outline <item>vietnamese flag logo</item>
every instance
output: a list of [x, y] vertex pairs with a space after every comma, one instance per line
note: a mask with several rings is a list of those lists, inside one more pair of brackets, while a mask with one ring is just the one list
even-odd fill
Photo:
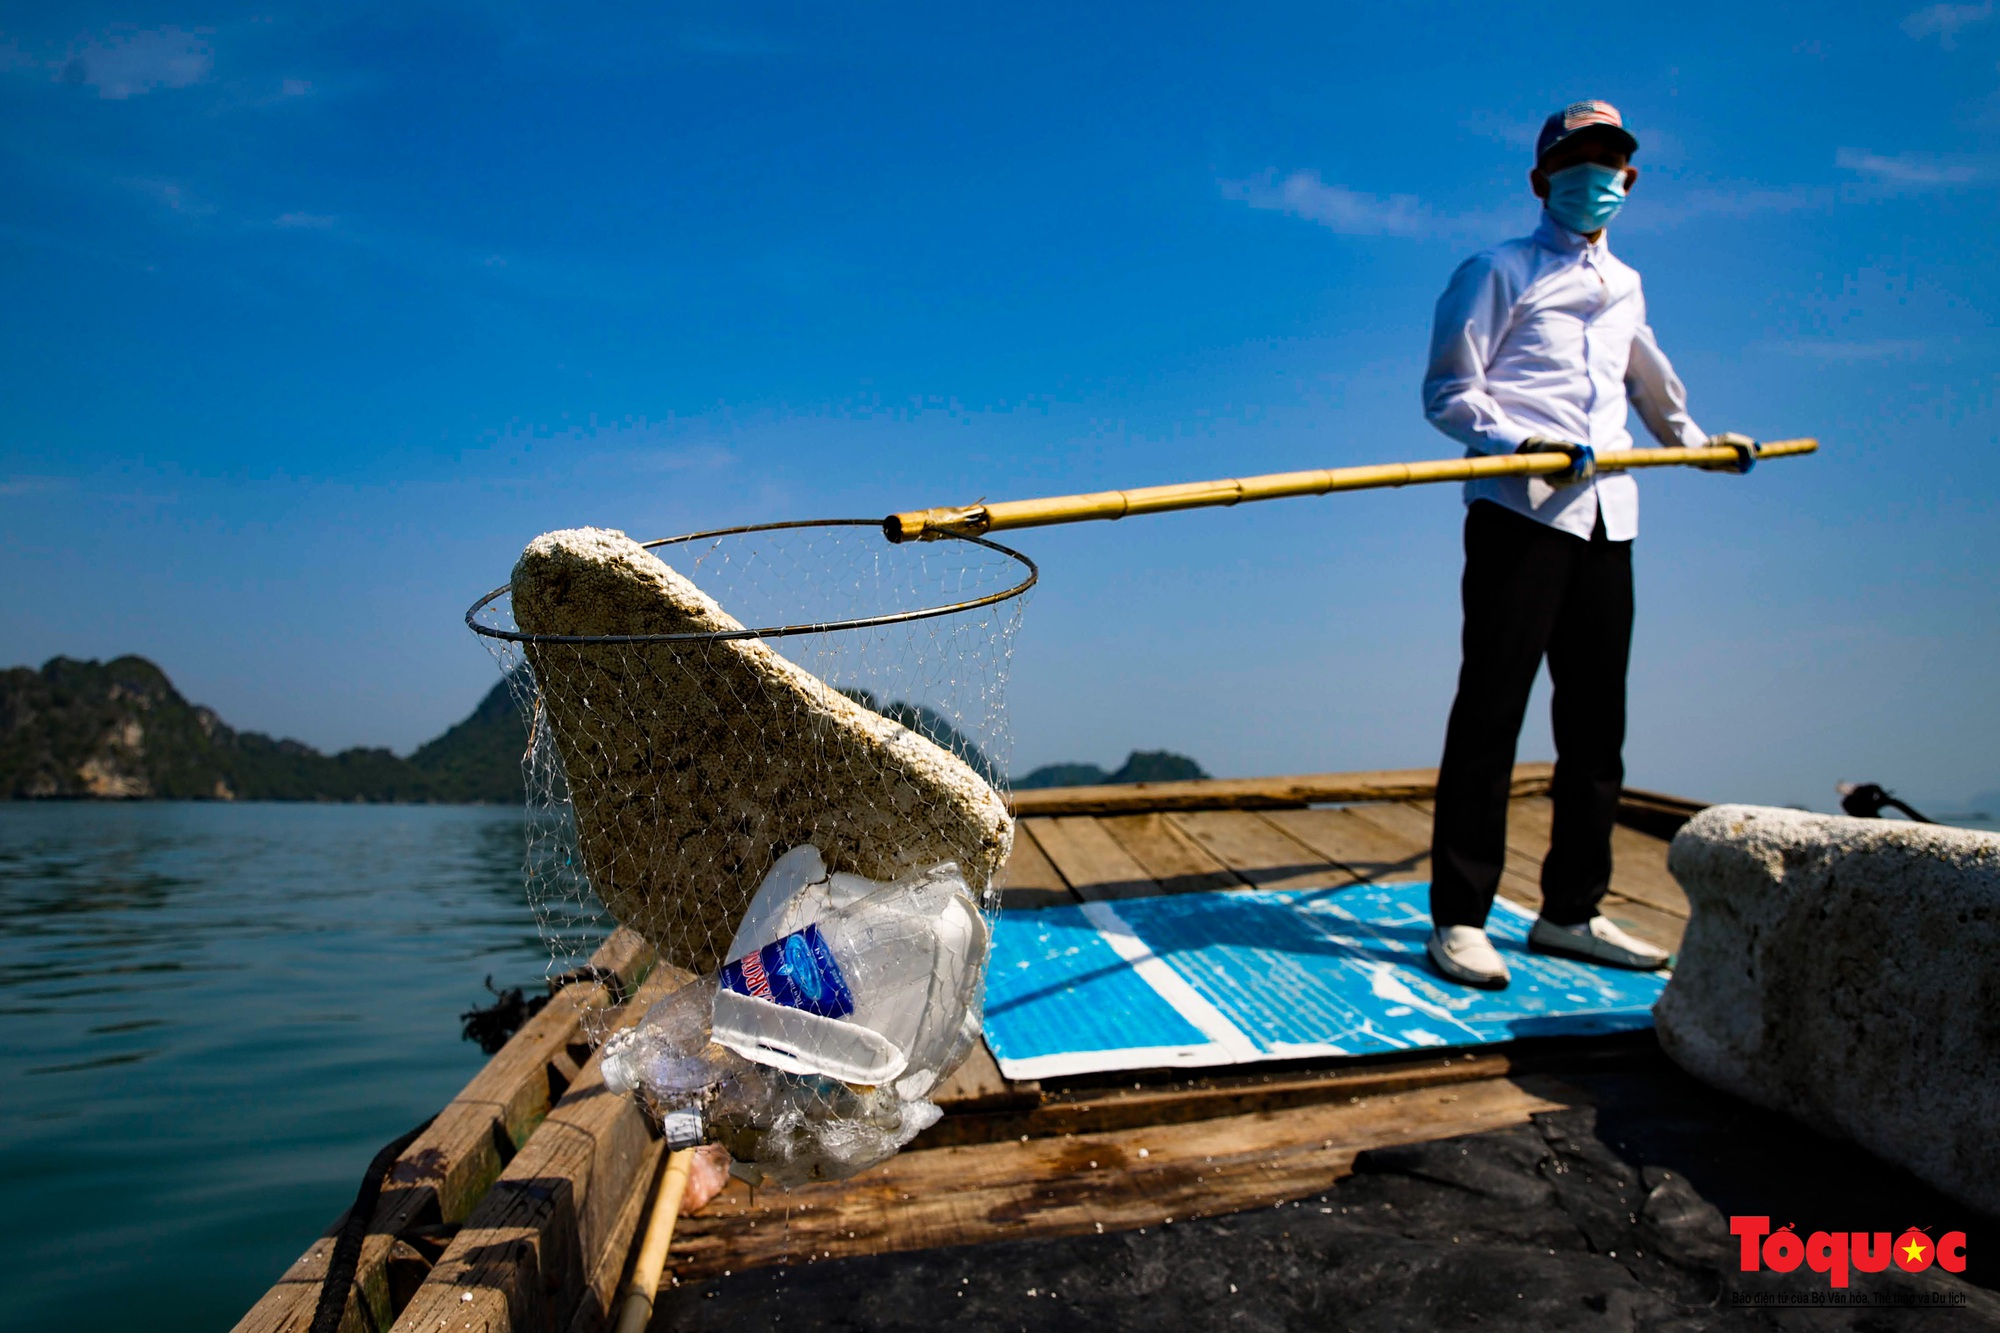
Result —
[[1925, 1231], [1913, 1226], [1892, 1241], [1890, 1232], [1814, 1232], [1802, 1239], [1789, 1223], [1773, 1232], [1770, 1217], [1731, 1217], [1729, 1228], [1740, 1244], [1739, 1267], [1745, 1273], [1767, 1268], [1778, 1273], [1793, 1273], [1803, 1262], [1811, 1271], [1827, 1274], [1832, 1288], [1847, 1289], [1851, 1270], [1872, 1273], [1884, 1272], [1892, 1262], [1904, 1273], [1920, 1273], [1934, 1265], [1953, 1274], [1964, 1272], [1966, 1237], [1964, 1231], [1950, 1231], [1933, 1241]]

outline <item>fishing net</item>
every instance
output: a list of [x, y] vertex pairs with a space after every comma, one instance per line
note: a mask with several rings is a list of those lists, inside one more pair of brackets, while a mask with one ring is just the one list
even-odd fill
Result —
[[977, 1041], [986, 949], [1000, 898], [992, 881], [1011, 847], [1012, 825], [1002, 797], [1009, 746], [1003, 698], [1011, 647], [1035, 568], [1024, 556], [979, 538], [892, 546], [873, 522], [768, 525], [639, 544], [618, 533], [588, 528], [543, 535], [526, 549], [509, 584], [476, 604], [467, 620], [493, 649], [528, 723], [526, 881], [555, 975], [576, 969], [616, 923], [638, 930], [685, 982], [604, 1048], [606, 1082], [641, 1096], [676, 1143], [722, 1141], [747, 1175], [783, 1184], [848, 1175], [892, 1153], [938, 1116], [928, 1096]]

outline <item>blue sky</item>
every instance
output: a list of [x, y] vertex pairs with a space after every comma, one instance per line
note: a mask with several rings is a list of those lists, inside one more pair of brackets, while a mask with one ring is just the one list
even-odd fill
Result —
[[[1825, 453], [1738, 479], [1681, 472], [1645, 478], [1629, 780], [1699, 796], [1829, 806], [1837, 778], [1865, 778], [1944, 802], [2000, 785], [1995, 311], [2000, 309], [2000, 12], [1991, 1], [1930, 6], [1077, 6], [953, 13], [935, 6], [0, 6], [0, 664], [139, 651], [231, 721], [325, 745], [418, 743], [470, 708], [494, 670], [457, 618], [537, 531], [589, 521], [642, 533], [1455, 452], [1421, 420], [1417, 396], [1432, 301], [1461, 257], [1533, 224], [1523, 173], [1539, 118], [1580, 95], [1612, 99], [1641, 137], [1641, 182], [1611, 241], [1645, 275], [1653, 321], [1707, 429], [1822, 437]], [[1167, 745], [1227, 774], [1434, 764], [1456, 667], [1459, 498], [1436, 487], [1022, 534], [1046, 572], [1019, 642], [1011, 694], [1017, 767]], [[1522, 753], [1549, 752], [1539, 716]]]

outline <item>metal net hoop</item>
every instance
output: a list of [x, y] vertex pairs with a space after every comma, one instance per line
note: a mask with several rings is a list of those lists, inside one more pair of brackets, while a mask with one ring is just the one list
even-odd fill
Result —
[[[714, 632], [629, 634], [532, 633], [515, 623], [510, 583], [478, 599], [465, 619], [497, 659], [525, 727], [526, 886], [554, 977], [576, 970], [620, 920], [640, 930], [672, 962], [706, 973], [735, 927], [736, 900], [716, 886], [740, 885], [762, 859], [783, 852], [744, 812], [761, 798], [726, 775], [756, 768], [771, 747], [783, 747], [791, 770], [786, 801], [837, 805], [855, 778], [821, 728], [800, 720], [742, 681], [741, 658], [768, 649], [837, 693], [933, 741], [1004, 793], [1011, 747], [1004, 698], [1014, 639], [1038, 571], [1027, 555], [981, 537], [897, 545], [884, 540], [879, 520], [835, 519], [742, 526], [670, 537], [640, 544], [711, 597], [745, 629]], [[635, 886], [672, 885], [676, 904], [668, 914], [634, 910]], [[839, 835], [823, 837], [830, 867], [871, 874], [869, 866], [840, 865]], [[990, 921], [998, 911], [998, 888], [982, 882], [980, 907]]]
[[[483, 596], [466, 611], [465, 622], [474, 633], [489, 640], [520, 644], [616, 645], [782, 638], [880, 627], [958, 614], [1020, 598], [1038, 582], [1039, 571], [1032, 559], [1017, 550], [978, 536], [959, 535], [938, 540], [979, 547], [1013, 561], [1021, 578], [1007, 587], [976, 590], [972, 595], [928, 606], [887, 610], [873, 614], [746, 628], [738, 631], [643, 635], [574, 635], [525, 633], [504, 623], [511, 614], [498, 603], [511, 592], [511, 585], [502, 585]], [[655, 553], [704, 542], [719, 550], [728, 539], [815, 529], [865, 529], [879, 535], [883, 524], [878, 519], [821, 519], [741, 526], [651, 540], [639, 545]], [[940, 549], [935, 543], [906, 548], [919, 554]]]

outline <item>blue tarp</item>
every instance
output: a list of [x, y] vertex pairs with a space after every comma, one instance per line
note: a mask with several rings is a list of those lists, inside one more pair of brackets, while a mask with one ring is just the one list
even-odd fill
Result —
[[1136, 1068], [1221, 1065], [1265, 1060], [1488, 1044], [1525, 1036], [1617, 1031], [1646, 1027], [1668, 975], [1602, 968], [1526, 952], [1525, 937], [1533, 918], [1504, 900], [1497, 901], [1487, 929], [1513, 971], [1512, 986], [1496, 993], [1446, 983], [1430, 970], [1422, 952], [1430, 928], [1427, 884], [1396, 884], [1293, 891], [1242, 890], [1147, 897], [1004, 914], [995, 933], [987, 980], [985, 1034], [1005, 1076], [1026, 1079]]

